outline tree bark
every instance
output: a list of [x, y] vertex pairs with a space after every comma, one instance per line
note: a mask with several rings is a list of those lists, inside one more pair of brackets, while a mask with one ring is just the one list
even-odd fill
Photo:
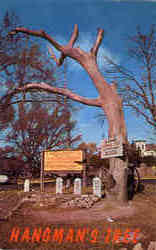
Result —
[[117, 201], [124, 203], [126, 203], [128, 200], [127, 182], [128, 172], [127, 165], [128, 165], [127, 161], [125, 161], [119, 158], [111, 158], [110, 161], [110, 175], [111, 173], [115, 181], [115, 186], [111, 189], [108, 191], [106, 191], [106, 195], [108, 200]]

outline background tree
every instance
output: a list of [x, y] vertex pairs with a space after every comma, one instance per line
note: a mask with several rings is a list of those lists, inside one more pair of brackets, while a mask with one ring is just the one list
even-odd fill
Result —
[[152, 25], [149, 31], [145, 33], [141, 32], [141, 29], [138, 25], [137, 30], [135, 35], [129, 37], [129, 41], [128, 56], [129, 63], [131, 63], [136, 66], [134, 67], [132, 72], [123, 65], [119, 65], [114, 62], [107, 57], [106, 58], [109, 65], [108, 69], [106, 71], [107, 77], [113, 79], [117, 80], [119, 89], [123, 98], [124, 106], [130, 108], [138, 115], [139, 115], [145, 119], [145, 122], [153, 128], [156, 128], [156, 29], [155, 25]]
[[[67, 64], [65, 64], [65, 67], [60, 70], [56, 69], [51, 62], [50, 58], [47, 57], [43, 52], [40, 46], [36, 43], [34, 39], [30, 39], [28, 35], [19, 34], [15, 37], [8, 36], [8, 32], [17, 26], [21, 25], [19, 19], [14, 13], [6, 12], [1, 24], [0, 33], [0, 46], [1, 44], [0, 53], [0, 82], [2, 91], [0, 97], [0, 112], [1, 110], [0, 122], [1, 128], [5, 128], [8, 121], [13, 119], [15, 114], [15, 110], [19, 109], [24, 103], [30, 103], [34, 102], [45, 103], [51, 108], [55, 108], [57, 104], [64, 105], [66, 114], [66, 122], [70, 121], [71, 114], [75, 109], [72, 101], [68, 98], [64, 99], [62, 96], [55, 94], [51, 95], [40, 90], [36, 92], [32, 91], [28, 93], [24, 92], [16, 95], [10, 100], [8, 97], [7, 102], [4, 102], [5, 98], [10, 90], [17, 87], [21, 87], [31, 81], [41, 81], [45, 82], [51, 86], [59, 85], [61, 88], [65, 88], [65, 82], [67, 86], [66, 74], [67, 68]], [[12, 104], [21, 104], [17, 106]], [[70, 125], [69, 130], [70, 132]]]
[[[56, 73], [53, 66], [49, 62], [48, 58], [42, 54], [41, 46], [37, 45], [34, 40], [30, 40], [29, 36], [19, 34], [16, 38], [8, 36], [8, 32], [14, 28], [15, 26], [20, 25], [19, 19], [16, 15], [12, 13], [7, 12], [2, 21], [0, 32], [0, 77], [1, 87], [5, 96], [10, 90], [16, 87], [21, 87], [30, 81], [44, 81], [50, 84], [54, 85], [56, 81]], [[18, 95], [18, 97], [14, 98], [17, 102], [18, 101], [22, 100], [22, 95]], [[42, 96], [42, 92], [38, 93], [37, 100], [35, 101], [40, 101], [39, 94]], [[50, 96], [50, 100], [55, 99], [56, 101], [56, 95]], [[35, 99], [35, 94], [29, 93], [29, 98], [33, 96]], [[26, 93], [23, 93], [26, 102]], [[3, 99], [1, 99], [1, 104], [3, 104]], [[12, 107], [9, 104], [8, 108]]]
[[[83, 150], [85, 153], [85, 155], [87, 163], [88, 166], [92, 165], [92, 163], [91, 159], [94, 158], [95, 154], [96, 156], [98, 152], [97, 149], [96, 143], [92, 142], [88, 143], [83, 142], [81, 143], [77, 146], [77, 149]], [[95, 167], [95, 164], [94, 165]]]
[[[26, 162], [28, 162], [33, 174], [34, 173], [39, 172], [40, 166], [40, 154], [42, 150], [49, 149], [51, 150], [60, 148], [64, 148], [67, 142], [66, 125], [66, 113], [64, 113], [64, 108], [60, 107], [56, 107], [52, 112], [48, 112], [48, 108], [40, 106], [42, 105], [38, 103], [36, 105], [32, 104], [31, 108], [25, 107], [20, 108], [20, 113], [16, 120], [11, 121], [8, 133], [6, 135], [6, 141], [12, 146], [11, 150], [13, 155], [17, 157], [21, 157]], [[73, 134], [71, 137], [71, 143], [73, 143], [80, 139], [80, 136], [73, 137]], [[75, 123], [71, 121], [70, 124], [70, 132], [72, 132], [75, 126]]]
[[89, 143], [88, 143], [83, 142], [79, 144], [77, 148], [78, 149], [84, 150], [86, 156], [87, 166], [87, 177], [89, 177], [89, 182], [92, 183], [92, 181], [93, 177], [98, 176], [100, 173], [101, 169], [109, 169], [109, 163], [108, 159], [101, 159], [100, 152], [98, 150], [96, 143], [91, 142]]
[[[13, 13], [6, 12], [0, 28], [0, 82], [2, 91], [0, 95], [0, 127], [1, 131], [0, 135], [0, 139], [3, 140], [3, 144], [8, 143], [14, 146], [9, 150], [2, 150], [4, 155], [18, 157], [19, 155], [31, 164], [33, 169], [38, 169], [40, 159], [39, 154], [40, 150], [49, 147], [54, 148], [57, 146], [62, 147], [68, 144], [73, 145], [76, 141], [80, 139], [80, 135], [73, 137], [72, 132], [77, 123], [71, 119], [73, 109], [73, 105], [68, 98], [64, 104], [64, 98], [56, 94], [50, 95], [41, 91], [36, 92], [32, 91], [19, 93], [12, 98], [5, 99], [9, 91], [17, 87], [22, 87], [30, 81], [43, 81], [51, 86], [55, 86], [56, 82], [61, 86], [64, 84], [64, 70], [56, 71], [47, 56], [43, 54], [41, 47], [27, 35], [18, 34], [16, 37], [9, 37], [7, 33], [20, 24], [19, 18]], [[51, 108], [51, 113], [47, 110]], [[37, 127], [33, 127], [35, 123]]]
[[80, 149], [87, 151], [85, 152], [87, 153], [91, 155], [92, 155], [97, 152], [97, 148], [96, 143], [92, 142], [88, 143], [83, 142], [79, 144], [77, 148]]
[[[64, 82], [63, 71], [56, 71], [56, 68], [51, 64], [51, 60], [44, 54], [41, 47], [36, 43], [34, 39], [30, 39], [28, 35], [23, 34], [19, 34], [15, 37], [8, 36], [8, 32], [17, 26], [21, 25], [18, 17], [14, 13], [6, 12], [1, 24], [0, 31], [0, 70], [1, 98], [0, 97], [1, 118], [3, 126], [9, 121], [9, 117], [13, 120], [13, 108], [16, 106], [10, 105], [10, 101], [8, 98], [5, 107], [4, 102], [4, 98], [10, 90], [16, 87], [21, 87], [31, 81], [43, 81], [53, 86], [57, 85], [62, 86]], [[50, 106], [50, 105], [58, 103], [63, 103], [63, 98], [55, 94], [53, 95], [46, 94], [41, 91], [35, 92], [30, 90], [29, 94], [24, 92], [14, 96], [11, 101], [11, 103], [17, 103], [34, 102], [32, 101], [46, 103]], [[67, 105], [70, 104], [68, 100]]]

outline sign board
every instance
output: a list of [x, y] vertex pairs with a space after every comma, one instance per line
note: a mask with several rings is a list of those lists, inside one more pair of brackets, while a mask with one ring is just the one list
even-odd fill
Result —
[[82, 171], [83, 169], [83, 165], [82, 163], [84, 159], [84, 152], [81, 150], [73, 150], [69, 151], [67, 150], [64, 150], [60, 151], [44, 151], [44, 170], [47, 171]]
[[104, 140], [102, 141], [101, 146], [101, 157], [102, 159], [116, 157], [123, 156], [123, 146], [122, 139], [118, 138], [114, 138], [116, 139]]

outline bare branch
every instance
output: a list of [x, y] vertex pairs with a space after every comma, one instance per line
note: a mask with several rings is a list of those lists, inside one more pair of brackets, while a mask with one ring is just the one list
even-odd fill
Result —
[[91, 48], [91, 52], [94, 56], [98, 56], [97, 55], [98, 50], [103, 38], [104, 32], [104, 30], [102, 29], [98, 29], [98, 33], [96, 41], [92, 49]]
[[73, 46], [76, 41], [78, 37], [78, 26], [79, 25], [75, 24], [73, 33], [72, 34], [71, 38], [68, 44], [69, 47], [73, 47]]
[[50, 54], [52, 59], [56, 62], [57, 66], [61, 66], [62, 65], [65, 58], [65, 56], [62, 52], [60, 57], [61, 58], [57, 59], [51, 47], [48, 46], [48, 50]]
[[143, 103], [144, 103], [149, 106], [149, 102], [146, 91], [144, 88], [144, 86], [138, 81], [137, 80], [135, 76], [134, 76], [132, 72], [131, 72], [125, 67], [119, 65], [115, 63], [109, 58], [105, 57], [110, 64], [115, 68], [116, 72], [115, 71], [112, 73], [116, 73], [117, 72], [122, 75], [125, 76], [125, 80], [127, 79], [135, 82], [135, 83], [139, 90], [137, 92], [137, 89], [132, 89], [132, 87], [130, 85], [126, 84], [125, 89], [127, 90], [136, 96], [140, 96], [141, 99], [142, 97]]
[[[36, 102], [41, 103], [41, 101], [41, 100], [28, 100], [30, 99], [24, 100], [23, 99], [21, 100], [15, 101], [7, 104], [7, 106], [20, 103], [38, 103]], [[51, 99], [48, 100], [44, 99], [46, 100], [42, 100], [42, 102], [42, 103], [47, 102], [51, 102], [49, 103], [54, 102], [58, 102], [58, 99], [54, 99], [50, 100]]]
[[28, 90], [33, 89], [40, 90], [52, 93], [56, 93], [62, 95], [63, 95], [77, 102], [91, 106], [101, 107], [101, 102], [100, 104], [99, 98], [93, 99], [86, 98], [78, 95], [74, 93], [68, 89], [54, 87], [47, 84], [43, 82], [39, 83], [32, 83], [28, 84], [23, 87], [19, 88], [17, 88], [9, 94], [7, 94], [7, 98], [11, 98], [13, 96], [17, 93], [24, 91], [30, 91]]
[[23, 33], [34, 36], [43, 38], [51, 43], [57, 50], [62, 51], [63, 47], [44, 31], [42, 30], [38, 31], [34, 30], [30, 30], [26, 28], [22, 27], [18, 28], [17, 28], [10, 32], [9, 35], [14, 35], [18, 33]]
[[144, 95], [131, 87], [130, 85], [126, 85], [128, 91], [132, 93], [137, 97], [139, 97], [143, 99], [144, 100], [146, 104], [148, 104], [148, 100], [145, 95]]
[[148, 64], [147, 68], [148, 80], [148, 86], [151, 99], [152, 105], [155, 105], [155, 99], [153, 87], [151, 73], [151, 68]]
[[29, 35], [35, 36], [43, 38], [51, 43], [55, 48], [61, 52], [61, 55], [59, 59], [57, 60], [54, 56], [53, 58], [57, 64], [57, 66], [61, 66], [65, 57], [63, 53], [63, 47], [44, 31], [43, 30], [37, 31], [35, 31], [24, 28], [20, 27], [22, 28], [17, 28], [13, 30], [13, 31], [8, 34], [10, 35], [14, 35], [21, 32], [21, 33], [25, 33]]
[[134, 109], [136, 112], [144, 117], [148, 123], [154, 127], [156, 127], [156, 123], [155, 122], [151, 120], [149, 116], [144, 113], [146, 112], [144, 112], [135, 105], [131, 104], [126, 105], [124, 106], [128, 106]]

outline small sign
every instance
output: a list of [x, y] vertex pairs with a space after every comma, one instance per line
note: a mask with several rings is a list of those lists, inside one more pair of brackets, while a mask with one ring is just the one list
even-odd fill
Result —
[[123, 156], [123, 146], [122, 139], [120, 138], [115, 138], [113, 139], [103, 140], [101, 144], [101, 157], [102, 159], [116, 157]]

